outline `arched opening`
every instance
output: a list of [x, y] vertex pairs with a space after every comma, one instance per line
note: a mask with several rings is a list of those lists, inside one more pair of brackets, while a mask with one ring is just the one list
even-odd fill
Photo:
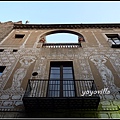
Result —
[[38, 42], [49, 43], [80, 43], [86, 40], [84, 38], [80, 33], [74, 31], [68, 30], [52, 30], [54, 31], [50, 31], [45, 33], [40, 37], [40, 41]]
[[57, 33], [55, 34], [51, 34], [46, 36], [46, 43], [78, 43], [78, 36], [74, 34], [68, 33]]

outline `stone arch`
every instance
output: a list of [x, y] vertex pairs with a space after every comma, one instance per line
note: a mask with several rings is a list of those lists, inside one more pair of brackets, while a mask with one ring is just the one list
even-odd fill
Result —
[[41, 35], [39, 41], [40, 42], [45, 43], [46, 41], [46, 36], [51, 34], [62, 33], [68, 33], [73, 34], [78, 36], [78, 42], [84, 42], [85, 40], [83, 35], [78, 32], [70, 30], [52, 30], [47, 32], [46, 32]]

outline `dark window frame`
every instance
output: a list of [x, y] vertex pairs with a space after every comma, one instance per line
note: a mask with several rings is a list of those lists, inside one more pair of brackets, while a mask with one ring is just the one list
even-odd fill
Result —
[[0, 66], [0, 76], [1, 76], [6, 67], [7, 66]]
[[120, 48], [120, 38], [119, 34], [104, 34], [107, 36], [109, 43], [110, 41], [112, 45], [110, 46], [112, 47], [114, 47], [112, 48], [116, 47]]
[[[56, 86], [57, 90], [57, 91], [59, 94], [57, 97], [76, 97], [76, 92], [75, 79], [73, 66], [73, 62], [71, 61], [61, 61], [63, 62], [59, 61], [51, 61], [50, 63], [49, 76], [49, 80], [47, 88], [47, 95], [45, 96], [50, 97], [56, 97], [55, 95], [55, 90], [52, 89], [55, 89]], [[61, 75], [59, 77], [61, 78], [57, 79], [55, 78], [52, 79], [50, 78], [52, 73], [51, 74], [52, 68], [52, 67], [56, 67], [60, 68], [60, 70], [59, 68], [60, 72], [59, 74], [57, 72], [54, 74], [58, 75], [56, 74]], [[70, 67], [72, 68], [68, 70], [72, 70], [72, 73], [65, 73], [63, 72], [64, 68], [68, 68], [66, 67]], [[72, 77], [70, 81], [69, 79], [71, 78], [64, 79], [66, 78], [62, 78], [64, 77], [62, 76], [66, 74], [72, 74]], [[52, 96], [50, 95], [50, 91], [53, 92], [54, 92], [54, 95]], [[48, 90], [50, 89], [49, 88], [51, 84], [52, 90]], [[69, 94], [72, 94], [72, 96], [68, 95], [67, 91], [68, 93], [69, 91]], [[62, 95], [66, 93], [67, 93], [67, 95]], [[63, 85], [66, 86], [66, 87], [63, 87]], [[54, 72], [54, 69], [53, 70]], [[66, 89], [67, 87], [67, 90]]]
[[13, 52], [17, 52], [18, 50], [17, 49], [13, 49]]
[[15, 38], [19, 39], [24, 38], [25, 34], [15, 34]]
[[0, 49], [0, 52], [3, 52], [4, 50], [5, 49]]

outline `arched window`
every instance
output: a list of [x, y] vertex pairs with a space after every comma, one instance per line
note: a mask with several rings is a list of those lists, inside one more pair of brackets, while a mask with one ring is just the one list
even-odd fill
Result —
[[46, 39], [47, 43], [78, 43], [78, 36], [74, 34], [66, 33], [57, 33], [55, 34], [51, 34], [46, 36]]

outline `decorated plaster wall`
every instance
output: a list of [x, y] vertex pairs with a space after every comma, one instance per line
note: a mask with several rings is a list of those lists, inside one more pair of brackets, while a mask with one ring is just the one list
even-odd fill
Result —
[[[100, 104], [101, 108], [100, 106], [98, 113], [100, 115], [95, 117], [105, 117], [109, 118], [116, 117], [120, 117], [120, 100], [120, 92], [119, 94], [120, 88], [120, 49], [113, 49], [108, 46], [109, 47], [104, 47], [101, 43], [97, 37], [95, 33], [97, 32], [100, 33], [100, 31], [98, 30], [87, 31], [81, 30], [77, 30], [75, 31], [82, 32], [85, 37], [86, 41], [84, 47], [78, 48], [68, 48], [70, 49], [64, 48], [40, 48], [42, 47], [37, 48], [38, 44], [42, 45], [42, 43], [39, 43], [39, 39], [41, 35], [41, 34], [45, 32], [39, 31], [39, 34], [37, 34], [36, 41], [32, 47], [31, 48], [27, 48], [23, 45], [19, 47], [17, 52], [15, 52], [11, 51], [15, 48], [11, 47], [7, 48], [8, 47], [3, 47], [4, 51], [0, 53], [0, 66], [7, 66], [0, 77], [0, 111], [4, 112], [5, 111], [20, 111], [24, 110], [22, 99], [23, 96], [25, 91], [21, 85], [25, 77], [33, 79], [48, 79], [49, 75], [49, 69], [50, 61], [73, 61], [74, 72], [75, 74], [75, 79], [81, 79], [86, 80], [93, 79], [96, 81], [94, 78], [93, 68], [90, 66], [93, 66], [99, 75], [98, 79], [102, 83], [98, 86], [101, 86], [101, 88], [106, 88], [106, 87], [110, 90], [110, 94], [108, 95], [100, 95], [101, 100]], [[86, 36], [87, 32], [88, 32], [92, 33], [92, 37], [94, 37], [94, 39], [96, 46], [90, 46], [88, 37]], [[30, 66], [34, 63], [33, 71], [29, 71]], [[32, 76], [32, 72], [37, 72], [39, 74], [36, 76]], [[1, 117], [6, 117], [8, 116], [4, 113], [0, 113]], [[11, 116], [18, 117], [21, 115], [19, 114], [11, 114]], [[116, 111], [116, 113], [111, 113], [112, 109]], [[10, 80], [11, 82], [12, 80], [11, 85], [8, 85]], [[19, 64], [19, 68], [16, 68], [17, 64]], [[28, 37], [26, 43], [28, 44], [28, 42], [29, 38]], [[108, 112], [104, 111], [108, 108]], [[27, 71], [29, 74], [29, 76], [27, 76]], [[9, 77], [12, 76], [14, 77]], [[11, 80], [9, 79], [12, 78]]]

